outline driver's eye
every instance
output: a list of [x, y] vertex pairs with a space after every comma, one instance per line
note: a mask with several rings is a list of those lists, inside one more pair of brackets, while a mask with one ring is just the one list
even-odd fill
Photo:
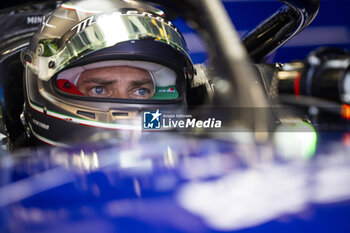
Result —
[[133, 96], [135, 98], [150, 98], [151, 92], [148, 88], [138, 88], [134, 90], [130, 93], [131, 98]]
[[101, 95], [102, 93], [103, 95], [104, 89], [103, 87], [102, 87], [95, 87], [94, 90], [95, 94]]
[[89, 95], [87, 96], [95, 96], [106, 97], [111, 95], [111, 93], [108, 89], [108, 88], [101, 86], [96, 86], [94, 87], [93, 87], [89, 89], [87, 94]]
[[138, 89], [137, 91], [139, 95], [144, 96], [149, 92], [144, 88], [140, 88], [142, 89]]

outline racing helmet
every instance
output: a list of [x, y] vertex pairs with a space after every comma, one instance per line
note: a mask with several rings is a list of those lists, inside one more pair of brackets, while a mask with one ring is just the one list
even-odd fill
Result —
[[[186, 90], [188, 81], [193, 78], [193, 65], [188, 53], [187, 45], [181, 33], [171, 22], [166, 19], [162, 10], [141, 1], [129, 0], [73, 0], [65, 3], [51, 13], [46, 16], [31, 40], [27, 49], [22, 52], [21, 58], [25, 67], [24, 82], [25, 101], [22, 117], [28, 135], [34, 135], [34, 138], [51, 145], [62, 146], [69, 142], [80, 140], [88, 140], [98, 132], [109, 132], [109, 135], [129, 135], [138, 134], [142, 128], [142, 112], [146, 110], [164, 108], [176, 109], [186, 106]], [[117, 95], [124, 91], [126, 95]]]

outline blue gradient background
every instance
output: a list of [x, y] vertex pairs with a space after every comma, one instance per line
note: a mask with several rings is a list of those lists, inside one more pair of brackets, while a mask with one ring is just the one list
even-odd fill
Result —
[[[315, 19], [308, 28], [301, 32], [267, 58], [271, 62], [287, 62], [293, 60], [303, 59], [314, 49], [321, 46], [335, 46], [347, 49], [350, 49], [350, 15], [349, 17], [350, 4], [350, 0], [321, 0], [320, 9], [319, 13]], [[248, 32], [273, 13], [283, 4], [276, 0], [222, 0], [236, 28], [241, 36]], [[187, 27], [183, 21], [177, 20], [175, 23], [183, 33], [188, 45], [192, 59], [196, 63], [203, 62], [206, 58], [205, 53], [205, 49], [199, 38], [194, 31]]]

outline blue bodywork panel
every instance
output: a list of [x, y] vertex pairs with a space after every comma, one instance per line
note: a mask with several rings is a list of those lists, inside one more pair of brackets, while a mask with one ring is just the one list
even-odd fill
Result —
[[350, 171], [349, 144], [329, 141], [319, 146], [312, 158], [306, 159], [297, 154], [292, 158], [287, 159], [275, 152], [274, 147], [246, 142], [163, 135], [161, 140], [155, 136], [148, 140], [141, 141], [137, 146], [112, 142], [66, 149], [48, 148], [33, 152], [25, 151], [14, 157], [2, 153], [0, 173], [1, 180], [0, 193], [1, 232], [192, 232], [348, 232], [350, 228]]

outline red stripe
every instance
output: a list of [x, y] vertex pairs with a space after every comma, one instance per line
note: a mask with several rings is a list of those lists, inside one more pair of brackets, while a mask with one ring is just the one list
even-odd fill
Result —
[[298, 72], [298, 74], [294, 82], [294, 93], [296, 96], [300, 96], [300, 86], [301, 72]]
[[65, 6], [60, 6], [61, 8], [69, 10], [75, 10], [77, 9]]
[[[48, 113], [46, 113], [46, 114], [40, 111], [39, 111], [31, 106], [31, 103], [30, 105], [31, 109], [33, 109], [35, 111], [44, 115], [46, 115], [53, 118], [65, 121], [70, 121], [68, 120], [69, 118], [64, 119], [56, 117]], [[71, 122], [71, 119], [70, 120]]]

